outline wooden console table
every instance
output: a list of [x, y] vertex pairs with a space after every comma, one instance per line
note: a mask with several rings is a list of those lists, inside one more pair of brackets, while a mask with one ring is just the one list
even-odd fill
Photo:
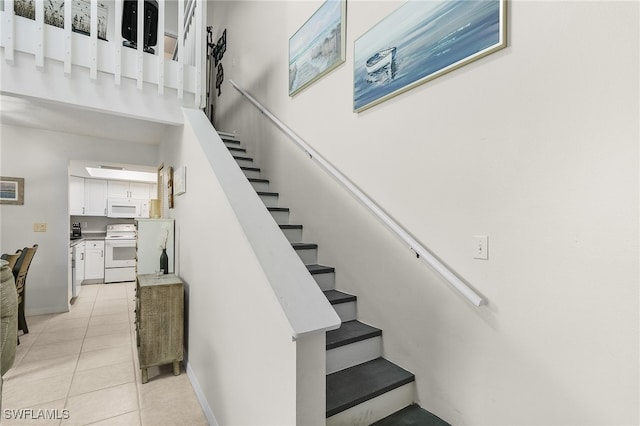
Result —
[[148, 367], [173, 363], [174, 375], [180, 375], [180, 363], [183, 359], [183, 338], [184, 286], [180, 278], [173, 274], [163, 274], [159, 276], [155, 274], [141, 274], [137, 276], [136, 299], [136, 332], [139, 360], [142, 376], [142, 383], [148, 383]]

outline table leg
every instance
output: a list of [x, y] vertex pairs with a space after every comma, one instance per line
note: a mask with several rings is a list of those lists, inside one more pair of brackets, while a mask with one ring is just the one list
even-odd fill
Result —
[[147, 368], [142, 368], [141, 371], [141, 380], [143, 384], [147, 383], [148, 381], [148, 372]]

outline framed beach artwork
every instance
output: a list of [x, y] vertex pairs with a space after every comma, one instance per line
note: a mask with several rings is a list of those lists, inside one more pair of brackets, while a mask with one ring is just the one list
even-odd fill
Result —
[[346, 31], [346, 0], [327, 0], [320, 7], [289, 40], [289, 95], [293, 96], [332, 70], [345, 61]]
[[[61, 28], [64, 28], [64, 0], [43, 0], [44, 16], [44, 23], [50, 25]], [[17, 16], [21, 16], [30, 19], [35, 20], [35, 2], [32, 0], [14, 0], [14, 11]]]
[[[74, 32], [86, 35], [90, 35], [91, 17], [91, 0], [72, 0], [72, 29]], [[97, 4], [97, 36], [98, 38], [106, 41], [107, 29], [107, 20], [108, 12], [106, 2], [98, 1]]]
[[506, 0], [436, 0], [430, 1], [410, 0], [356, 40], [354, 48], [354, 111], [359, 112], [496, 51], [506, 47]]
[[8, 177], [0, 177], [0, 204], [5, 204], [24, 205], [24, 178]]

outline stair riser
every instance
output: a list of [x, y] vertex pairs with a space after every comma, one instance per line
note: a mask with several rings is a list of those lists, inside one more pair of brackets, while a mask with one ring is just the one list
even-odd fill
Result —
[[322, 291], [331, 290], [335, 289], [335, 272], [326, 272], [328, 273], [312, 274], [312, 276]]
[[238, 147], [227, 147], [229, 148], [229, 152], [234, 156], [242, 156], [246, 157], [249, 156], [246, 152], [246, 150]]
[[296, 249], [296, 252], [301, 259], [305, 265], [317, 263], [317, 249], [315, 248], [313, 249]]
[[269, 191], [269, 184], [266, 182], [257, 182], [251, 181], [250, 183], [256, 191]]
[[261, 178], [261, 173], [257, 171], [251, 170], [242, 170], [246, 177], [249, 178]]
[[272, 211], [270, 212], [277, 224], [289, 224], [289, 212], [281, 211]]
[[416, 385], [412, 382], [390, 391], [375, 398], [371, 399], [349, 409], [339, 413], [326, 419], [326, 426], [367, 426], [390, 415], [395, 412], [413, 403], [413, 396]]
[[282, 230], [289, 242], [302, 242], [302, 229], [284, 229]]
[[342, 322], [351, 321], [357, 319], [357, 304], [355, 300], [350, 302], [342, 303], [332, 305], [334, 309], [339, 316]]
[[382, 339], [380, 335], [372, 338], [331, 349], [326, 351], [326, 374], [330, 374], [365, 362], [373, 360], [382, 356]]
[[262, 201], [265, 205], [267, 207], [278, 207], [278, 196], [276, 195], [259, 195]]
[[254, 164], [254, 162], [250, 160], [238, 159], [236, 158], [235, 160], [240, 167], [255, 167]]

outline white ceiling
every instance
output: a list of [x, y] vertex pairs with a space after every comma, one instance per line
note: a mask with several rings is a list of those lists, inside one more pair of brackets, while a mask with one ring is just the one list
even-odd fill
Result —
[[85, 136], [90, 136], [120, 141], [154, 144], [160, 144], [170, 125], [83, 109], [64, 104], [37, 101], [30, 99], [0, 95], [0, 124], [70, 133]]

